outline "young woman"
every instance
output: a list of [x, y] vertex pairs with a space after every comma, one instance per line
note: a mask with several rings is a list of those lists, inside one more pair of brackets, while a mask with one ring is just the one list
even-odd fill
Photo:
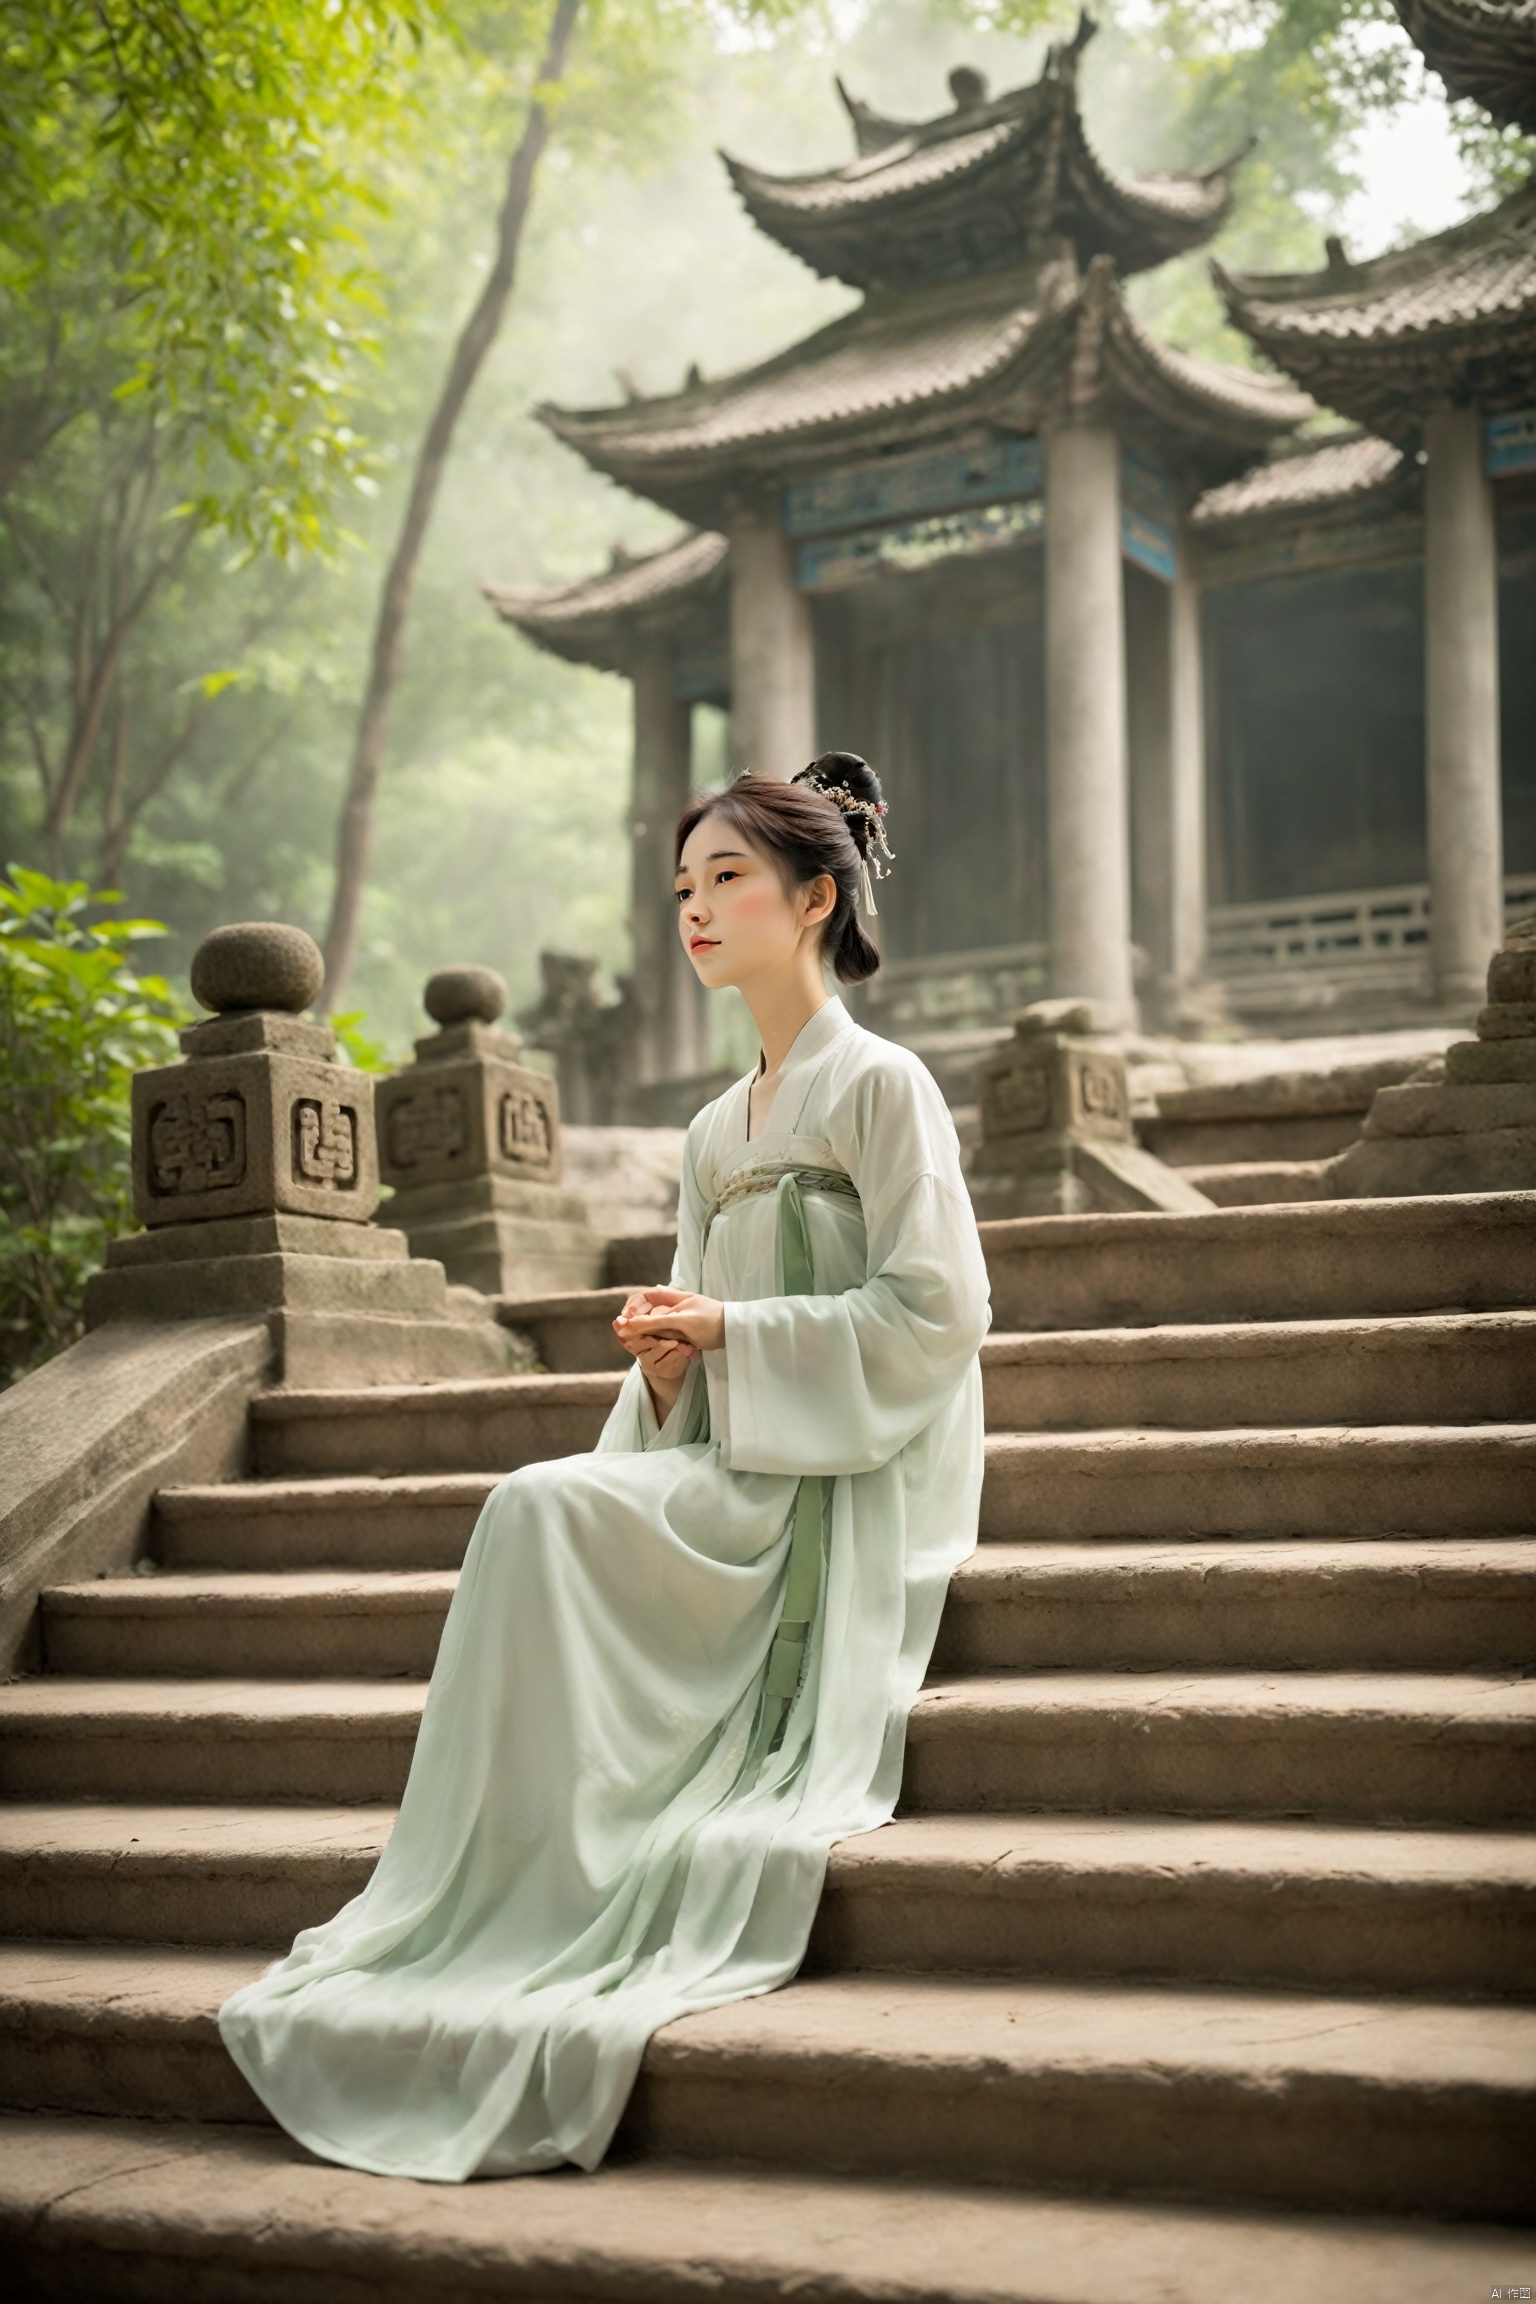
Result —
[[787, 784], [750, 776], [684, 810], [677, 843], [679, 929], [702, 982], [741, 989], [762, 1035], [760, 1066], [695, 1118], [687, 1139], [673, 1286], [632, 1293], [615, 1327], [635, 1362], [595, 1453], [518, 1470], [487, 1499], [450, 1609], [397, 1826], [364, 1893], [220, 2011], [229, 2052], [285, 2129], [321, 2156], [367, 2170], [454, 2181], [602, 2159], [652, 2031], [676, 2017], [783, 1984], [802, 1960], [831, 1843], [888, 1821], [899, 1789], [907, 1714], [925, 1672], [950, 1574], [975, 1541], [983, 1454], [978, 1348], [988, 1322], [986, 1275], [946, 1106], [918, 1060], [857, 1026], [826, 988], [824, 968], [858, 982], [879, 964], [858, 917], [859, 888], [884, 852], [879, 784], [862, 760], [836, 753]]

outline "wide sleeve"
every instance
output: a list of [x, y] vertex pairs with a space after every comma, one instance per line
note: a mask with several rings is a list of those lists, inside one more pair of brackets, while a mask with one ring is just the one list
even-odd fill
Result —
[[867, 1473], [893, 1458], [944, 1409], [975, 1357], [990, 1321], [988, 1277], [949, 1113], [928, 1073], [893, 1054], [866, 1066], [839, 1100], [827, 1134], [860, 1193], [868, 1242], [868, 1278], [842, 1294], [774, 1297], [726, 1306], [724, 1355], [730, 1406], [727, 1464], [734, 1471], [828, 1475]]
[[[702, 1361], [696, 1359], [687, 1372], [678, 1399], [664, 1422], [658, 1425], [654, 1404], [638, 1363], [631, 1363], [618, 1398], [597, 1441], [597, 1452], [637, 1452], [658, 1446], [677, 1445], [696, 1431], [699, 1413], [698, 1390], [704, 1381]], [[686, 1138], [679, 1192], [678, 1234], [670, 1285], [693, 1290], [698, 1289], [702, 1246], [702, 1223], [705, 1205], [695, 1166], [697, 1121]]]

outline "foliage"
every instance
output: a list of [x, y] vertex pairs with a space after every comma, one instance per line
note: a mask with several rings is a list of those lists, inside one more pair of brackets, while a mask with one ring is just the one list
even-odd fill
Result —
[[0, 335], [9, 345], [0, 377], [0, 487], [106, 391], [143, 400], [157, 426], [178, 433], [191, 508], [250, 545], [303, 550], [329, 538], [336, 484], [360, 475], [359, 441], [345, 419], [352, 371], [378, 307], [358, 241], [358, 214], [369, 198], [358, 131], [398, 120], [408, 96], [409, 70], [429, 0], [0, 0], [0, 159], [8, 190], [0, 220]]
[[10, 1381], [79, 1334], [83, 1285], [113, 1234], [131, 1227], [129, 1082], [135, 1070], [175, 1055], [174, 1025], [185, 1019], [165, 979], [137, 971], [132, 946], [163, 931], [155, 921], [90, 917], [121, 898], [14, 866], [0, 884], [0, 1381]]

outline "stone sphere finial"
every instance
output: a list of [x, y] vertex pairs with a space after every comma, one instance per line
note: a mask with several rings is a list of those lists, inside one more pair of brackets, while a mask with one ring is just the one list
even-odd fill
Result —
[[507, 1008], [508, 992], [504, 978], [496, 971], [484, 966], [464, 965], [437, 970], [427, 980], [423, 997], [426, 1014], [441, 1027], [472, 1021], [494, 1024]]
[[322, 955], [312, 936], [298, 927], [274, 922], [249, 922], [221, 926], [203, 939], [192, 958], [191, 989], [199, 1004], [217, 1014], [263, 1010], [297, 1015], [312, 1005], [322, 988], [325, 973]]

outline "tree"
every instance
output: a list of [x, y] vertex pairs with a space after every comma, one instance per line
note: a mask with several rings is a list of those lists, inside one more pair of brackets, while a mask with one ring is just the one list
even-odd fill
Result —
[[105, 372], [116, 395], [141, 399], [156, 423], [178, 423], [197, 510], [251, 547], [305, 550], [331, 536], [334, 490], [357, 473], [359, 443], [344, 419], [351, 370], [372, 313], [355, 225], [369, 191], [356, 166], [358, 128], [405, 104], [414, 49], [436, 0], [48, 0], [0, 0], [0, 161], [7, 183], [0, 228], [0, 487], [11, 485], [62, 430], [94, 404]]
[[335, 884], [325, 946], [325, 1003], [335, 1005], [353, 969], [372, 844], [374, 804], [388, 737], [393, 703], [404, 663], [406, 627], [421, 554], [460, 417], [500, 326], [511, 295], [536, 173], [550, 133], [549, 91], [562, 79], [582, 0], [556, 0], [522, 135], [513, 154], [498, 217], [494, 260], [455, 345], [444, 382], [418, 451], [403, 520], [382, 588], [348, 783], [338, 827]]
[[8, 880], [0, 880], [0, 1302], [0, 1384], [22, 1373], [78, 1335], [84, 1277], [100, 1263], [104, 1242], [131, 1222], [129, 1081], [136, 1068], [173, 1059], [180, 1009], [163, 979], [137, 973], [132, 944], [163, 932], [155, 922], [86, 918], [119, 902], [116, 896], [13, 867]]

